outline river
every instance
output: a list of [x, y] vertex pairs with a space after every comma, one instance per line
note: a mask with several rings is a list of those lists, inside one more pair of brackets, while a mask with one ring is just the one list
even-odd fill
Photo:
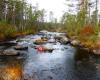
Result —
[[[39, 52], [35, 49], [31, 47], [28, 47], [28, 51], [24, 51], [23, 53], [25, 54], [18, 56], [0, 56], [0, 80], [100, 80], [100, 57], [95, 56], [93, 55], [89, 55], [87, 51], [84, 52], [84, 51], [77, 48], [71, 46], [70, 44], [66, 45], [61, 45], [57, 44], [56, 46], [60, 47], [60, 49], [55, 50], [51, 53], [47, 52], [43, 53], [44, 52]], [[87, 55], [84, 55], [85, 54]]]

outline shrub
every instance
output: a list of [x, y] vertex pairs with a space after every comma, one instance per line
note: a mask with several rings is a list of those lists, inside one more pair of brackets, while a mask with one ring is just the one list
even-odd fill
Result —
[[81, 27], [80, 34], [81, 35], [83, 35], [88, 36], [94, 34], [94, 28], [92, 26], [88, 25], [84, 26], [82, 29]]

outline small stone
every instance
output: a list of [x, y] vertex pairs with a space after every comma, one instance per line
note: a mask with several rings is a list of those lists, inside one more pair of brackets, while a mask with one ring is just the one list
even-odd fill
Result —
[[70, 42], [72, 43], [70, 44], [75, 45], [79, 45], [81, 43], [77, 40], [74, 40]]

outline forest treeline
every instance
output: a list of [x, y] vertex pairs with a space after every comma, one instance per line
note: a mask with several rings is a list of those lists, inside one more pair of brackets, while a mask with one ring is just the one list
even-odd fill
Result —
[[[33, 7], [30, 3], [29, 5], [26, 0], [0, 0], [0, 37], [1, 39], [5, 37], [16, 37], [14, 36], [29, 34], [34, 33], [43, 29], [49, 30], [50, 31], [54, 31], [67, 32], [69, 36], [80, 36], [79, 38], [84, 35], [87, 36], [92, 35], [93, 38], [92, 39], [94, 40], [96, 34], [97, 36], [100, 31], [100, 20], [98, 10], [98, 0], [92, 0], [95, 2], [91, 2], [91, 0], [74, 0], [73, 2], [77, 2], [77, 5], [72, 3], [72, 1], [73, 0], [68, 0], [65, 2], [70, 1], [71, 3], [72, 4], [67, 4], [65, 5], [69, 7], [69, 10], [65, 12], [62, 16], [61, 20], [58, 22], [57, 23], [57, 19], [53, 17], [53, 13], [51, 10], [50, 15], [50, 20], [48, 21], [47, 22], [45, 18], [46, 13], [45, 9], [41, 9], [41, 11], [38, 7], [38, 5], [34, 6]], [[95, 8], [92, 10], [93, 6]]]
[[32, 5], [27, 3], [26, 0], [0, 0], [0, 37], [2, 38], [6, 36], [7, 37], [11, 37], [23, 34], [27, 34], [34, 33], [42, 29], [50, 29], [54, 28], [52, 26], [56, 24], [51, 22], [53, 21], [49, 22], [46, 22], [44, 21], [45, 11], [44, 9], [39, 10], [37, 4], [36, 6], [32, 6]]
[[[98, 46], [100, 49], [100, 15], [99, 11], [100, 13], [99, 8], [99, 0], [66, 0], [70, 2], [70, 4], [67, 4], [67, 5], [69, 9], [67, 12], [66, 11], [62, 17], [62, 21], [61, 22], [63, 25], [61, 29], [62, 30], [67, 32], [69, 36], [73, 37], [74, 39], [79, 40], [80, 43], [85, 46], [89, 48], [94, 48], [96, 45], [96, 49]], [[72, 3], [74, 2], [78, 3], [76, 4]]]
[[74, 2], [77, 1], [77, 4], [73, 4], [73, 2], [71, 2], [73, 0], [68, 0], [66, 1], [70, 1], [70, 4], [68, 4], [69, 10], [70, 11], [65, 12], [63, 16], [62, 17], [62, 21], [60, 21], [64, 24], [62, 29], [65, 28], [64, 30], [67, 30], [67, 32], [70, 32], [74, 34], [79, 34], [82, 28], [86, 27], [90, 27], [94, 29], [98, 29], [100, 32], [100, 20], [99, 5], [98, 7], [99, 3], [99, 0], [74, 0]]

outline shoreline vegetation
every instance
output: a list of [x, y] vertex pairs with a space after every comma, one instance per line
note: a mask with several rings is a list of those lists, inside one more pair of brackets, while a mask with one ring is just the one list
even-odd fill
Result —
[[[88, 27], [82, 27], [84, 28], [80, 30], [80, 34], [75, 36], [70, 36], [72, 41], [72, 45], [76, 46], [83, 49], [93, 53], [97, 55], [100, 55], [100, 34], [99, 30], [100, 32], [100, 27], [96, 27], [95, 29], [92, 27], [86, 26]], [[85, 30], [88, 29], [90, 30]], [[97, 32], [97, 30], [98, 30], [98, 31]]]

